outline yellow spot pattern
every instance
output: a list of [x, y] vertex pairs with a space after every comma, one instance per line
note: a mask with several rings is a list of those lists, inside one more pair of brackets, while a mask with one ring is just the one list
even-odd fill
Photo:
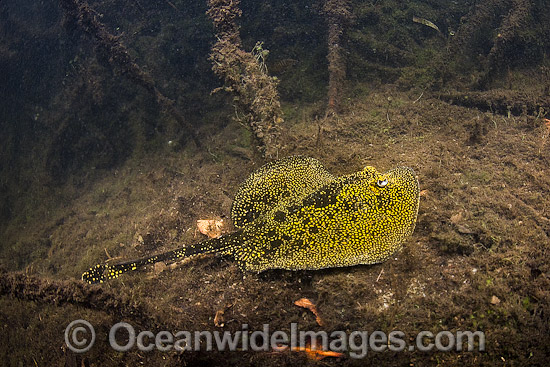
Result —
[[[305, 157], [290, 157], [274, 163], [272, 170], [264, 168], [260, 170], [263, 176], [275, 176], [275, 182], [284, 181], [287, 189], [291, 187], [293, 195], [286, 195], [264, 207], [264, 211], [249, 225], [244, 225], [241, 243], [234, 249], [233, 254], [243, 269], [258, 272], [268, 269], [279, 268], [292, 270], [305, 269], [316, 269], [382, 262], [400, 248], [405, 238], [413, 232], [417, 216], [419, 200], [419, 184], [411, 168], [399, 167], [383, 174], [370, 166], [359, 172], [341, 177], [333, 177], [324, 170], [318, 161]], [[247, 210], [235, 213], [235, 208], [250, 208], [251, 204], [245, 205], [237, 201], [243, 197], [270, 197], [279, 195], [281, 191], [280, 185], [263, 185], [262, 180], [253, 176], [241, 186], [231, 217], [242, 218], [247, 215]], [[314, 169], [308, 173], [309, 186], [303, 187], [304, 173]]]
[[401, 247], [403, 241], [414, 231], [419, 203], [419, 184], [411, 168], [401, 167], [382, 173], [369, 166], [356, 173], [339, 177], [333, 176], [316, 159], [300, 156], [293, 156], [269, 163], [252, 174], [239, 188], [231, 212], [231, 217], [238, 231], [224, 236], [151, 257], [114, 265], [98, 265], [82, 275], [84, 280], [93, 284], [117, 277], [121, 274], [160, 261], [171, 261], [201, 253], [221, 253], [233, 255], [242, 269], [255, 272], [278, 268], [291, 270], [306, 269], [315, 269], [377, 263], [385, 260]]

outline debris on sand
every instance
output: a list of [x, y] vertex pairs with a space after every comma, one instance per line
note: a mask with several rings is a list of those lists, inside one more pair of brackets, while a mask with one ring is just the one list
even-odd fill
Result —
[[214, 322], [215, 326], [219, 327], [223, 327], [224, 325], [224, 316], [225, 310], [223, 309], [217, 311], [214, 318]]
[[313, 347], [310, 345], [305, 347], [299, 347], [279, 346], [272, 348], [276, 352], [281, 352], [285, 351], [289, 349], [294, 352], [302, 352], [306, 353], [307, 357], [311, 359], [319, 361], [327, 357], [333, 357], [338, 358], [346, 356], [339, 352], [327, 351]]
[[234, 305], [232, 304], [226, 305], [223, 309], [217, 310], [214, 318], [214, 325], [217, 327], [223, 327], [225, 324], [225, 318], [224, 316], [226, 311]]
[[302, 298], [294, 302], [295, 305], [301, 307], [305, 308], [311, 311], [316, 317], [316, 321], [319, 326], [323, 326], [323, 322], [320, 316], [319, 315], [316, 305], [310, 300], [306, 298]]
[[197, 228], [199, 232], [211, 238], [217, 238], [221, 236], [223, 232], [224, 227], [224, 223], [223, 219], [221, 220], [197, 220]]

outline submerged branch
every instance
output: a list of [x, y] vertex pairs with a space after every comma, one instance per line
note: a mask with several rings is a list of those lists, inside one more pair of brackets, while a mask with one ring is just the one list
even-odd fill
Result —
[[349, 8], [349, 4], [347, 0], [326, 0], [323, 9], [328, 27], [328, 53], [327, 57], [329, 65], [329, 78], [328, 97], [327, 114], [335, 112], [340, 108], [340, 100], [346, 75], [346, 64], [343, 56], [342, 39], [345, 25], [351, 21], [352, 14]]
[[129, 318], [148, 323], [153, 321], [142, 306], [118, 295], [97, 286], [92, 286], [80, 281], [68, 280], [61, 281], [32, 276], [17, 272], [2, 272], [0, 275], [0, 296], [8, 296], [16, 299], [39, 302], [49, 304], [60, 307], [69, 304], [84, 307], [89, 309], [103, 311], [107, 313], [121, 317]]
[[85, 1], [77, 0], [60, 0], [61, 6], [65, 12], [65, 17], [64, 24], [67, 29], [72, 30], [76, 28], [80, 30], [92, 38], [96, 44], [96, 52], [102, 57], [108, 60], [111, 65], [119, 68], [121, 74], [124, 74], [134, 82], [144, 88], [153, 95], [163, 111], [171, 116], [180, 124], [187, 129], [196, 145], [202, 146], [192, 126], [184, 117], [180, 110], [175, 106], [175, 102], [160, 92], [151, 76], [140, 68], [133, 60], [126, 47], [119, 38], [108, 31], [105, 25], [98, 20], [96, 14]]
[[279, 149], [278, 143], [280, 132], [279, 124], [283, 121], [276, 79], [267, 75], [267, 69], [263, 62], [267, 53], [258, 42], [252, 53], [243, 50], [242, 44], [236, 19], [240, 17], [242, 13], [238, 6], [239, 0], [209, 0], [207, 13], [213, 21], [216, 30], [217, 42], [213, 45], [210, 57], [214, 73], [224, 80], [225, 88], [218, 88], [214, 91], [222, 89], [233, 93], [235, 103], [243, 113], [243, 119], [252, 131], [259, 145], [259, 149], [265, 157], [276, 157]]

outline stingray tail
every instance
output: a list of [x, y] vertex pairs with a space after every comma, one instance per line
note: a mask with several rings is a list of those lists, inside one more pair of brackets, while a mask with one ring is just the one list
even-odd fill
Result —
[[239, 237], [240, 232], [236, 232], [219, 237], [207, 240], [196, 244], [186, 245], [185, 247], [152, 256], [119, 263], [111, 265], [107, 264], [98, 264], [82, 274], [82, 280], [90, 284], [101, 283], [107, 280], [116, 278], [125, 273], [143, 268], [147, 265], [159, 262], [171, 262], [179, 260], [199, 254], [218, 253], [225, 253], [235, 246], [236, 241]]

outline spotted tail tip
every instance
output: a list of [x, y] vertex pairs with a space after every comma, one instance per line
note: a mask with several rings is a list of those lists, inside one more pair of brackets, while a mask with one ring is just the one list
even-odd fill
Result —
[[108, 266], [102, 264], [98, 264], [82, 274], [82, 280], [90, 284], [103, 283], [108, 278], [109, 270]]

